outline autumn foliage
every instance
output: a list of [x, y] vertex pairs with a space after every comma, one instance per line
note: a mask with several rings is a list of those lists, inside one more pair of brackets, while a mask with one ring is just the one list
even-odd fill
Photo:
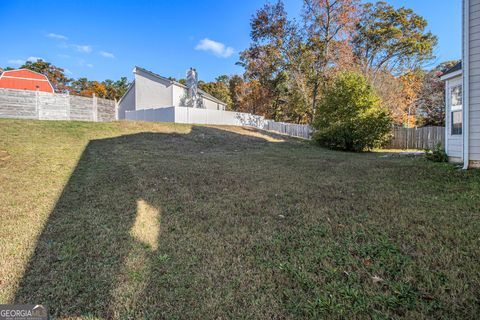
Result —
[[290, 19], [282, 1], [264, 4], [251, 19], [251, 46], [241, 53], [239, 64], [245, 68], [244, 81], [235, 92], [237, 96], [236, 109], [248, 111], [253, 111], [279, 121], [302, 123], [313, 123], [319, 111], [318, 105], [338, 74], [346, 71], [362, 74], [373, 87], [382, 104], [390, 113], [395, 124], [409, 127], [431, 122], [430, 117], [440, 118], [443, 102], [439, 99], [430, 100], [427, 107], [420, 98], [428, 85], [430, 94], [436, 96], [444, 94], [440, 86], [434, 85], [429, 72], [422, 69], [423, 65], [433, 59], [433, 51], [438, 39], [426, 29], [427, 21], [412, 10], [404, 7], [396, 8], [384, 2], [371, 3], [354, 0], [305, 0], [300, 20]]

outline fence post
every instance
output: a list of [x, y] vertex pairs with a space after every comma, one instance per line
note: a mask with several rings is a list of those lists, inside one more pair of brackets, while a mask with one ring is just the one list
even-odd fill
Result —
[[97, 98], [95, 94], [96, 93], [93, 93], [92, 98], [92, 117], [94, 122], [97, 122], [98, 120], [98, 113]]
[[64, 95], [65, 100], [66, 112], [66, 116], [67, 120], [71, 120], [71, 113], [70, 96], [67, 94]]
[[40, 119], [40, 112], [39, 108], [40, 110], [39, 99], [39, 90], [37, 87], [37, 90], [35, 92], [35, 106], [36, 116], [39, 121]]

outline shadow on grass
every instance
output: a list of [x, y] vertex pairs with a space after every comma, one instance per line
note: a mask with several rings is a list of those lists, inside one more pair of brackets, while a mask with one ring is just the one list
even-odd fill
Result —
[[[225, 186], [222, 181], [208, 180], [212, 170], [223, 163], [217, 157], [228, 153], [233, 160], [240, 150], [260, 148], [269, 143], [260, 137], [245, 136], [214, 128], [194, 127], [189, 134], [175, 134], [143, 133], [106, 139], [90, 141], [56, 204], [37, 242], [35, 250], [27, 266], [15, 298], [16, 303], [41, 303], [48, 307], [52, 315], [61, 317], [94, 316], [111, 318], [128, 317], [163, 317], [165, 308], [173, 308], [174, 303], [184, 304], [196, 299], [196, 293], [191, 291], [189, 276], [202, 258], [198, 247], [209, 243], [195, 243], [193, 234], [212, 226], [206, 219], [211, 202], [220, 199]], [[206, 213], [190, 215], [194, 211]], [[187, 257], [185, 261], [173, 258]], [[160, 303], [166, 306], [163, 310], [159, 307]], [[165, 213], [167, 224], [163, 222]]]

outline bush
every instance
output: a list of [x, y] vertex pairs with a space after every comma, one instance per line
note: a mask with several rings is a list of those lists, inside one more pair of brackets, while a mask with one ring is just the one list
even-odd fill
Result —
[[386, 110], [380, 107], [380, 100], [372, 88], [364, 77], [358, 74], [349, 72], [345, 72], [338, 76], [331, 87], [326, 90], [320, 103], [315, 117], [314, 126], [317, 130], [313, 137], [320, 145], [330, 148], [356, 152], [368, 150], [376, 147], [380, 147], [388, 138], [391, 126], [391, 120]]
[[448, 156], [442, 146], [439, 142], [434, 148], [433, 150], [428, 150], [430, 149], [425, 150], [425, 157], [429, 160], [436, 162], [448, 162]]

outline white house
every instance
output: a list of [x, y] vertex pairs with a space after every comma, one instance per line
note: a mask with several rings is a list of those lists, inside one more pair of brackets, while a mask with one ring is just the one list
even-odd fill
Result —
[[451, 162], [462, 162], [464, 168], [480, 167], [480, 0], [463, 0], [463, 60], [462, 65], [458, 65], [445, 73], [441, 78], [445, 80], [446, 90], [446, 144], [445, 148]]
[[[118, 104], [118, 119], [125, 119], [125, 112], [146, 109], [169, 107], [185, 107], [187, 92], [187, 87], [180, 83], [161, 76], [145, 69], [138, 67], [133, 68], [134, 80], [123, 97], [120, 100]], [[205, 109], [214, 110], [226, 110], [226, 103], [219, 100], [202, 90], [197, 90], [202, 100]]]

